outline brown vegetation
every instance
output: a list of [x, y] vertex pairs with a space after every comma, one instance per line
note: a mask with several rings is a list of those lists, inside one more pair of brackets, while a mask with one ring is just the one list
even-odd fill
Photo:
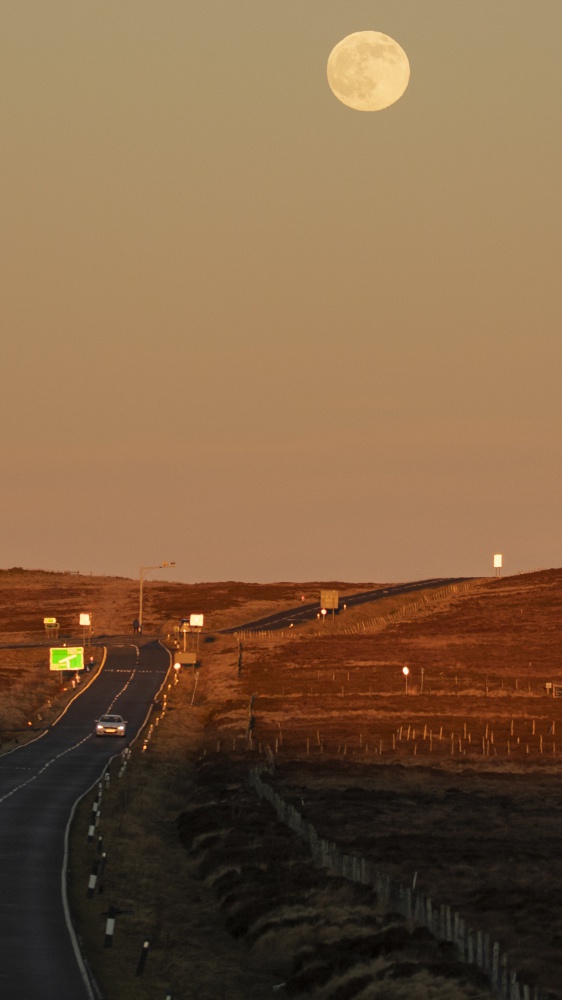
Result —
[[[101, 577], [43, 571], [29, 571], [16, 567], [8, 570], [0, 570], [0, 641], [19, 640], [25, 633], [44, 638], [43, 617], [56, 617], [62, 632], [80, 636], [79, 612], [91, 612], [94, 635], [130, 634], [139, 603], [139, 581], [117, 577]], [[225, 628], [296, 605], [304, 594], [307, 602], [318, 600], [321, 587], [335, 588], [348, 593], [377, 586], [373, 584], [358, 584], [337, 582], [257, 584], [230, 581], [226, 582], [192, 584], [165, 582], [155, 579], [157, 570], [143, 581], [143, 623], [145, 632], [163, 634], [171, 630], [181, 618], [192, 613], [203, 613], [206, 617], [206, 627], [211, 630]]]
[[[423, 930], [382, 912], [372, 891], [313, 868], [304, 846], [247, 787], [246, 771], [261, 761], [276, 764], [268, 780], [324, 836], [337, 841], [345, 852], [362, 855], [399, 882], [420, 886], [436, 902], [452, 903], [470, 923], [500, 940], [527, 983], [540, 983], [545, 997], [562, 998], [559, 951], [562, 934], [556, 888], [560, 876], [557, 850], [562, 812], [558, 783], [562, 761], [562, 702], [545, 685], [562, 683], [557, 623], [562, 603], [562, 571], [550, 571], [482, 583], [475, 590], [369, 634], [324, 634], [268, 640], [244, 640], [241, 651], [235, 636], [206, 636], [197, 677], [186, 670], [170, 694], [170, 710], [159, 720], [147, 752], [135, 751], [122, 780], [113, 775], [101, 826], [108, 855], [104, 895], [85, 902], [85, 888], [95, 846], [84, 844], [91, 800], [76, 820], [73, 895], [87, 949], [103, 987], [116, 977], [119, 995], [126, 995], [143, 934], [155, 941], [144, 979], [134, 983], [139, 1000], [166, 988], [208, 996], [230, 997], [270, 995], [272, 986], [284, 982], [283, 992], [323, 1000], [448, 1000], [487, 995], [481, 972], [457, 965], [455, 956]], [[119, 921], [120, 946], [113, 951], [102, 949], [102, 914], [109, 900], [135, 912]], [[246, 615], [224, 585], [230, 605], [220, 610], [215, 590], [217, 620], [250, 619], [261, 602], [257, 587]], [[365, 620], [373, 616], [373, 606], [364, 606]], [[407, 693], [402, 667], [410, 668]]]

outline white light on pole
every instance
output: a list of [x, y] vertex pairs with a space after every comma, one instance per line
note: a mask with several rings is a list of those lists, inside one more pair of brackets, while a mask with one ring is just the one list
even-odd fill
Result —
[[143, 594], [144, 574], [149, 571], [164, 568], [172, 568], [176, 566], [175, 561], [168, 562], [166, 561], [156, 566], [141, 566], [139, 576], [139, 613], [138, 618], [139, 626], [139, 630], [142, 630], [143, 616]]
[[408, 684], [409, 668], [405, 665], [402, 670], [404, 676], [405, 684], [405, 694], [409, 693], [408, 692]]

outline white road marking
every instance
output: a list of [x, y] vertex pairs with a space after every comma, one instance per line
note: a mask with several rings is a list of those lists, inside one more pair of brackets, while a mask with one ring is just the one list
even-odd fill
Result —
[[118, 700], [121, 696], [126, 690], [133, 679], [136, 672], [136, 667], [130, 673], [129, 678], [126, 683], [123, 687], [116, 695], [110, 704], [109, 707], [104, 714], [110, 714], [113, 707]]
[[83, 738], [75, 744], [56, 755], [48, 761], [31, 777], [7, 793], [0, 799], [0, 803], [5, 801], [17, 792], [35, 780], [56, 761], [67, 754], [80, 746], [92, 737], [90, 733], [87, 736]]

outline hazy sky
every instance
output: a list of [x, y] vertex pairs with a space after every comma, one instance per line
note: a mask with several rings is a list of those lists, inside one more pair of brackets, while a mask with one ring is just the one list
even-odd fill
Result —
[[[0, 12], [2, 319], [2, 565], [136, 576], [139, 566], [175, 559], [174, 580], [402, 580], [438, 575], [492, 574], [492, 553], [503, 552], [505, 572], [562, 565], [561, 350], [562, 2], [551, 0], [4, 0]], [[402, 100], [380, 113], [355, 112], [336, 100], [325, 81], [327, 56], [341, 37], [366, 28], [393, 36], [409, 55], [412, 79]]]

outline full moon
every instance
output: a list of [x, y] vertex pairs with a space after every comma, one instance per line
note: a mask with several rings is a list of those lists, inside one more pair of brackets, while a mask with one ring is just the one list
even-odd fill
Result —
[[377, 111], [388, 107], [400, 98], [408, 86], [410, 71], [408, 57], [399, 44], [389, 36], [375, 31], [359, 31], [346, 36], [334, 47], [328, 59], [327, 72], [329, 86], [336, 97], [348, 107], [362, 111]]

